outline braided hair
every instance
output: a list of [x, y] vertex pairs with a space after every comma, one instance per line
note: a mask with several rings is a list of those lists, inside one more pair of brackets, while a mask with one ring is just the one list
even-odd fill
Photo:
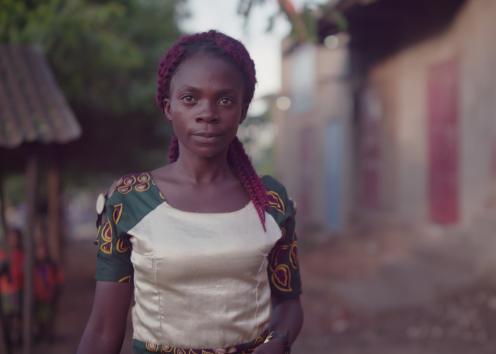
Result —
[[[159, 63], [157, 78], [157, 86], [156, 103], [164, 112], [164, 100], [169, 97], [170, 84], [173, 76], [182, 62], [197, 53], [205, 53], [223, 59], [232, 64], [240, 71], [244, 80], [244, 92], [242, 114], [246, 115], [250, 103], [254, 94], [256, 79], [255, 65], [243, 44], [235, 39], [217, 31], [209, 31], [180, 37], [169, 49]], [[228, 155], [228, 163], [250, 198], [254, 205], [262, 225], [265, 231], [265, 211], [267, 204], [267, 197], [266, 190], [260, 178], [257, 174], [239, 139], [236, 137], [229, 146]], [[177, 137], [173, 135], [169, 148], [169, 162], [175, 162], [179, 156], [179, 146]]]

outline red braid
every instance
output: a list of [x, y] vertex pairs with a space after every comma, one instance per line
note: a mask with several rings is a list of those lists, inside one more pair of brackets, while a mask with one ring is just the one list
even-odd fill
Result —
[[264, 229], [266, 231], [265, 218], [265, 211], [267, 204], [267, 195], [266, 190], [260, 178], [256, 172], [249, 158], [244, 149], [242, 144], [237, 137], [236, 137], [229, 147], [228, 156], [228, 161], [235, 174], [248, 194], [256, 209]]
[[169, 145], [168, 158], [170, 163], [177, 161], [177, 160], [179, 156], [179, 146], [177, 137], [174, 135], [172, 135], [171, 140]]

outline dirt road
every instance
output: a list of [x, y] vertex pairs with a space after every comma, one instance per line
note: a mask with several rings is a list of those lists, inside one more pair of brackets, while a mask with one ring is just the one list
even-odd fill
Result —
[[[492, 354], [496, 353], [496, 282], [488, 274], [475, 271], [470, 263], [466, 263], [461, 259], [441, 258], [444, 253], [466, 252], [467, 248], [455, 243], [453, 250], [444, 244], [440, 247], [418, 244], [414, 247], [393, 233], [384, 233], [379, 236], [358, 237], [352, 236], [310, 244], [301, 239], [303, 247], [300, 256], [304, 288], [305, 325], [292, 353], [301, 354], [311, 353], [316, 354]], [[34, 345], [33, 354], [61, 354], [74, 353], [90, 311], [94, 287], [94, 247], [90, 241], [71, 241], [66, 248], [67, 258], [65, 266], [66, 281], [59, 308], [55, 331], [56, 337], [52, 343], [38, 343]], [[131, 354], [129, 334], [122, 353]], [[441, 254], [435, 250], [444, 250]]]

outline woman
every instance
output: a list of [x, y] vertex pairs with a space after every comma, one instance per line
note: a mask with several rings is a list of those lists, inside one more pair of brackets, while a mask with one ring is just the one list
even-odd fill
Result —
[[258, 178], [236, 135], [239, 124], [244, 120], [253, 95], [256, 81], [254, 63], [240, 42], [219, 32], [210, 31], [180, 38], [169, 50], [159, 65], [158, 76], [157, 103], [172, 126], [174, 133], [169, 152], [170, 163], [149, 173], [141, 173], [124, 176], [112, 187], [107, 199], [98, 232], [97, 283], [93, 309], [77, 353], [119, 353], [125, 332], [127, 312], [134, 292], [133, 319], [133, 348], [136, 353], [233, 353], [282, 354], [288, 352], [302, 325], [302, 311], [299, 298], [301, 290], [296, 251], [297, 244], [294, 232], [294, 208], [283, 186], [270, 176]]
[[6, 240], [8, 244], [9, 252], [5, 249], [0, 249], [0, 308], [2, 319], [5, 321], [4, 328], [7, 345], [10, 348], [21, 343], [22, 337], [22, 309], [24, 269], [24, 254], [21, 229], [15, 228], [8, 228], [6, 235]]

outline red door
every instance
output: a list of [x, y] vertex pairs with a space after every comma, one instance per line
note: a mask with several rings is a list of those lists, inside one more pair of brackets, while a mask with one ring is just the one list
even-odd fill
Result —
[[430, 216], [432, 223], [447, 224], [457, 223], [459, 216], [459, 168], [458, 164], [459, 160], [458, 97], [458, 66], [455, 59], [432, 66], [429, 70], [427, 96], [428, 106], [429, 164], [429, 186]]

